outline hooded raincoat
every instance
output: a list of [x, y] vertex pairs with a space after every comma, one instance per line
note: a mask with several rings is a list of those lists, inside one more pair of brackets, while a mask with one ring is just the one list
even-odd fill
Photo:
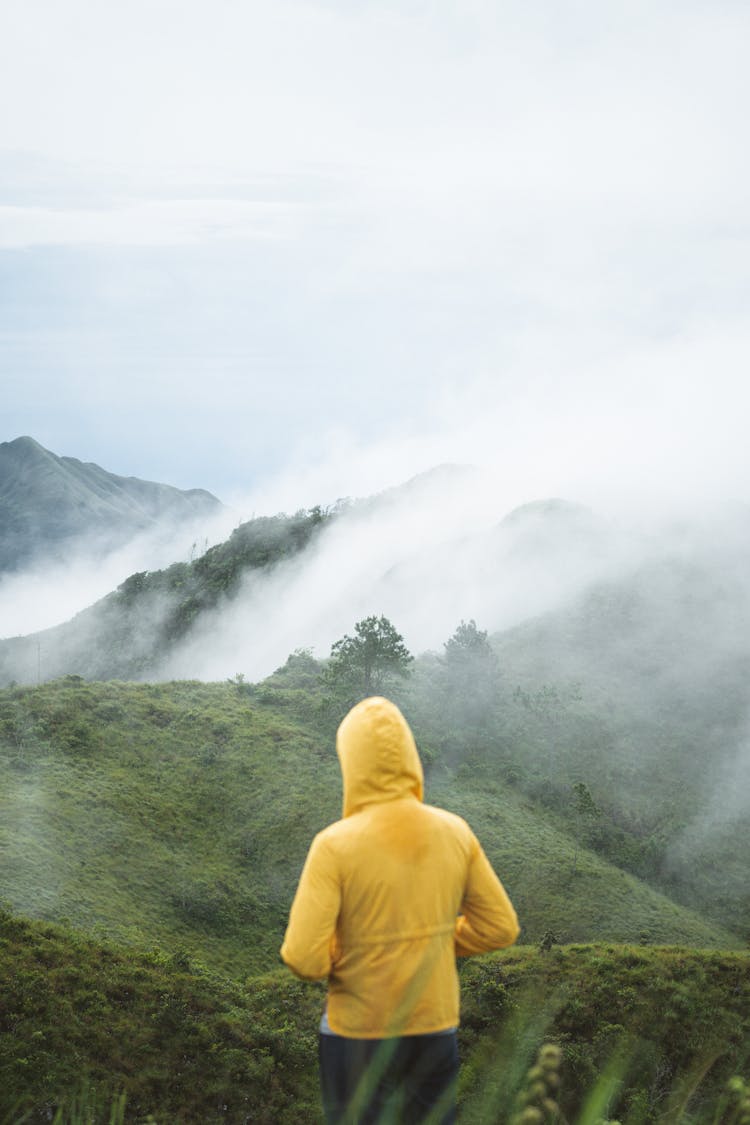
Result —
[[281, 957], [298, 976], [307, 979], [328, 978], [328, 1023], [334, 1033], [353, 1038], [375, 1038], [432, 1033], [458, 1026], [459, 989], [455, 958], [511, 945], [520, 933], [514, 908], [471, 829], [460, 817], [423, 803], [423, 772], [412, 733], [397, 706], [377, 696], [363, 701], [351, 710], [338, 730], [337, 749], [343, 777], [343, 818], [318, 834], [311, 845], [291, 910]]

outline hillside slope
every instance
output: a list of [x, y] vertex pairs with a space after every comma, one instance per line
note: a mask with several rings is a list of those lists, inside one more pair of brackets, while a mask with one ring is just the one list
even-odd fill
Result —
[[[316, 1031], [323, 1000], [323, 986], [304, 984], [282, 971], [239, 984], [192, 966], [184, 955], [127, 952], [94, 942], [69, 929], [18, 918], [0, 909], [0, 978], [5, 982], [0, 1010], [0, 1119], [11, 1125], [49, 1121], [57, 1106], [86, 1103], [88, 1122], [105, 1125], [114, 1095], [126, 1097], [126, 1120], [191, 1125], [245, 1125], [310, 1125], [321, 1120], [317, 1083]], [[469, 961], [462, 968], [461, 1070], [459, 1092], [462, 1122], [472, 1125], [507, 1119], [539, 1043], [550, 1039], [562, 1045], [562, 1087], [557, 1096], [568, 1121], [575, 1124], [588, 1095], [607, 1084], [610, 1112], [627, 1121], [652, 1122], [668, 1111], [675, 1122], [689, 1109], [692, 1124], [715, 1121], [718, 1096], [728, 1077], [746, 1069], [750, 1047], [750, 956], [737, 954], [595, 945], [575, 946], [545, 954], [521, 948]]]
[[0, 444], [0, 572], [17, 570], [35, 559], [59, 556], [77, 539], [84, 537], [99, 550], [107, 549], [160, 522], [182, 521], [216, 513], [223, 506], [216, 497], [203, 489], [181, 490], [168, 485], [112, 474], [92, 463], [83, 463], [75, 458], [57, 456], [30, 437], [26, 436]]
[[260, 517], [239, 525], [226, 541], [208, 549], [202, 556], [188, 563], [175, 563], [163, 570], [134, 573], [114, 591], [64, 624], [27, 636], [0, 640], [0, 684], [49, 680], [68, 673], [94, 679], [136, 679], [155, 678], [168, 655], [197, 623], [219, 607], [230, 607], [244, 580], [252, 575], [264, 576], [308, 546], [327, 518], [318, 508], [292, 516]]
[[711, 562], [696, 555], [688, 559], [674, 559], [644, 567], [626, 581], [598, 585], [570, 606], [493, 637], [493, 645], [506, 683], [515, 685], [527, 708], [525, 735], [520, 736], [498, 717], [495, 723], [498, 745], [505, 730], [506, 759], [526, 775], [526, 789], [554, 807], [567, 784], [584, 779], [603, 813], [597, 831], [606, 852], [605, 830], [609, 831], [614, 852], [631, 848], [634, 870], [658, 879], [663, 887], [686, 902], [700, 901], [708, 912], [742, 931], [750, 931], [749, 857], [750, 849], [750, 602], [747, 577], [737, 561], [724, 556]]
[[[306, 851], [315, 832], [340, 815], [340, 780], [329, 719], [320, 717], [320, 696], [298, 687], [285, 693], [271, 682], [255, 688], [243, 683], [95, 684], [70, 678], [34, 689], [11, 689], [0, 693], [0, 895], [19, 910], [44, 919], [70, 918], [78, 927], [102, 931], [121, 941], [181, 948], [212, 966], [243, 975], [276, 965], [288, 909]], [[537, 941], [548, 929], [564, 940], [613, 940], [730, 948], [739, 944], [732, 933], [671, 900], [576, 843], [553, 819], [505, 784], [465, 769], [456, 774], [439, 760], [427, 769], [427, 799], [463, 814], [474, 825], [520, 911], [524, 941]]]

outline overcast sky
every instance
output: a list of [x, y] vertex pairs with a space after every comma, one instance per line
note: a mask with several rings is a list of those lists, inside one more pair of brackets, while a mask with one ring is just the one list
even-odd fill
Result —
[[517, 501], [553, 494], [596, 503], [607, 497], [660, 496], [672, 501], [750, 494], [747, 427], [750, 405], [748, 60], [750, 8], [743, 0], [611, 0], [299, 1], [210, 0], [5, 0], [0, 15], [0, 441], [28, 433], [55, 452], [95, 461], [111, 471], [211, 490], [226, 500], [276, 509], [371, 492], [443, 461], [489, 463]]

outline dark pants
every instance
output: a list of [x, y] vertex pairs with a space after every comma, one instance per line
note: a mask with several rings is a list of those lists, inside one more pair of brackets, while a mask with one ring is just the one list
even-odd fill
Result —
[[418, 1035], [389, 1039], [355, 1039], [325, 1034], [319, 1035], [319, 1055], [322, 1096], [327, 1125], [450, 1125], [456, 1121], [455, 1095], [459, 1061], [456, 1033], [436, 1035]]

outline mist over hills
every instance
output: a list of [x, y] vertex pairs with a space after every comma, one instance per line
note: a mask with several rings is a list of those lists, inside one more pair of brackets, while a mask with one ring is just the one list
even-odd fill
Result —
[[532, 692], [544, 683], [559, 683], [561, 675], [581, 688], [587, 712], [598, 723], [590, 738], [571, 736], [563, 727], [546, 743], [545, 775], [596, 777], [597, 797], [625, 832], [659, 837], [658, 879], [685, 903], [699, 897], [713, 914], [746, 933], [750, 928], [750, 583], [741, 552], [726, 548], [720, 553], [715, 542], [651, 560], [625, 579], [593, 586], [573, 604], [493, 637], [501, 667], [511, 668], [515, 682]]
[[269, 674], [296, 648], [308, 647], [322, 653], [359, 617], [382, 611], [398, 623], [413, 651], [439, 646], [461, 618], [474, 618], [492, 629], [507, 627], [558, 605], [604, 574], [618, 574], [631, 565], [633, 545], [605, 520], [577, 505], [557, 500], [528, 505], [510, 514], [496, 511], [493, 493], [476, 470], [446, 465], [379, 495], [291, 516], [261, 517], [240, 525], [228, 540], [191, 562], [131, 575], [116, 591], [65, 624], [28, 638], [0, 642], [0, 681], [33, 682], [40, 673], [43, 680], [71, 672], [93, 678], [183, 678], [220, 679], [240, 670], [254, 680]]
[[0, 572], [17, 571], [38, 559], [62, 558], [78, 540], [85, 539], [90, 553], [102, 554], [140, 532], [172, 522], [176, 523], [215, 514], [223, 506], [216, 497], [202, 489], [181, 490], [168, 485], [113, 474], [92, 463], [84, 463], [75, 458], [53, 454], [29, 436], [23, 436], [9, 442], [0, 443]]
[[27, 637], [12, 638], [0, 641], [0, 681], [32, 682], [36, 679], [48, 680], [71, 673], [91, 679], [157, 679], [166, 658], [217, 605], [231, 609], [246, 574], [267, 574], [307, 545], [325, 518], [319, 510], [290, 517], [261, 517], [239, 526], [225, 543], [214, 546], [192, 562], [175, 563], [161, 571], [132, 573], [117, 589], [64, 624]]
[[[569, 815], [571, 786], [585, 781], [603, 815], [595, 843], [602, 856], [690, 907], [694, 899], [737, 934], [750, 928], [747, 858], [750, 853], [750, 582], [743, 562], [750, 553], [750, 525], [743, 510], [712, 514], [701, 523], [647, 531], [627, 527], [562, 498], [531, 502], [509, 513], [495, 512], [493, 493], [475, 470], [447, 465], [376, 497], [248, 521], [197, 559], [130, 575], [115, 591], [57, 628], [0, 642], [0, 684], [33, 683], [72, 674], [91, 680], [223, 680], [241, 673], [247, 681], [263, 681], [297, 649], [326, 656], [331, 644], [369, 613], [386, 613], [418, 658], [401, 700], [428, 747], [446, 754], [448, 766], [508, 781], [552, 819]], [[445, 677], [443, 647], [461, 620], [472, 619], [490, 634], [498, 674], [474, 667], [459, 692]]]

